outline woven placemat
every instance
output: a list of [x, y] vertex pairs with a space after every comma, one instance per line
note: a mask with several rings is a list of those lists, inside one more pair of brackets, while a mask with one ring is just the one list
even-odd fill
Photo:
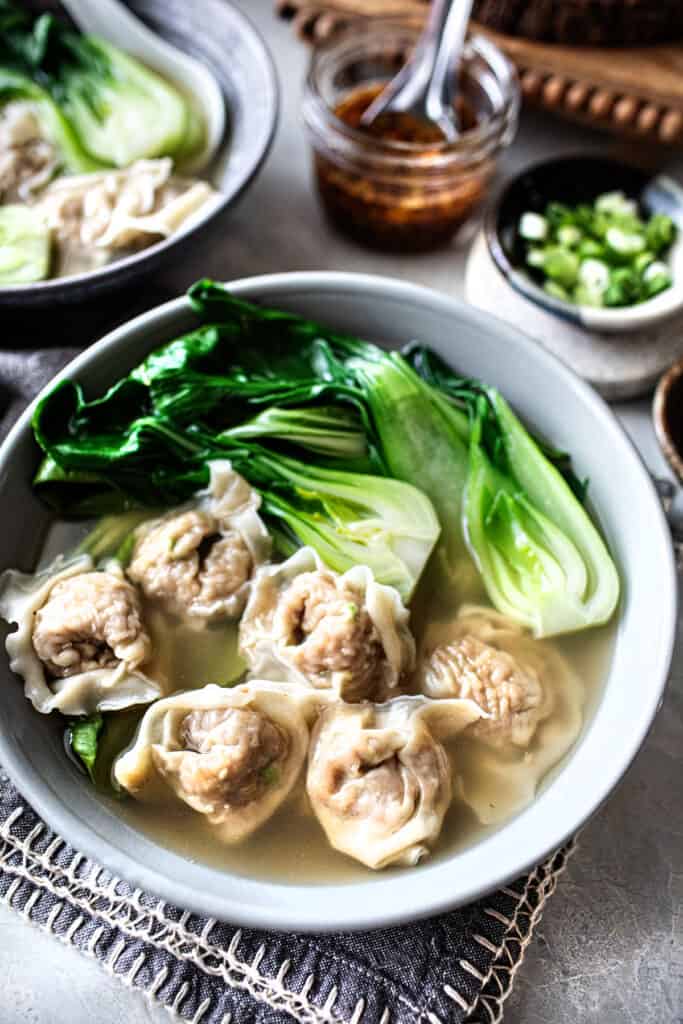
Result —
[[8, 778], [0, 773], [0, 900], [32, 924], [98, 962], [114, 978], [172, 1010], [180, 1020], [200, 1024], [284, 1024], [292, 1018], [304, 1024], [495, 1024], [502, 1020], [504, 1005], [534, 930], [566, 864], [570, 848], [563, 849], [529, 874], [488, 898], [461, 910], [409, 926], [361, 934], [312, 936], [263, 933], [192, 914], [133, 887], [79, 853], [46, 826], [21, 797]]
[[[504, 1004], [546, 902], [553, 891], [571, 848], [566, 848], [508, 886], [470, 906], [412, 925], [367, 933], [309, 936], [259, 932], [196, 916], [129, 885], [77, 851], [41, 821], [7, 776], [0, 772], [0, 899], [24, 918], [102, 964], [109, 974], [171, 1009], [181, 1019], [200, 1024], [283, 1024], [294, 1019], [307, 1024], [490, 1024], [502, 1020]], [[142, 298], [123, 294], [92, 309], [50, 311], [49, 315], [15, 313], [4, 318], [0, 344], [13, 345], [0, 350], [0, 438], [33, 396], [79, 350], [83, 342], [135, 313]], [[46, 338], [68, 339], [68, 345], [43, 347]], [[142, 297], [149, 303], [167, 297], [149, 293]]]

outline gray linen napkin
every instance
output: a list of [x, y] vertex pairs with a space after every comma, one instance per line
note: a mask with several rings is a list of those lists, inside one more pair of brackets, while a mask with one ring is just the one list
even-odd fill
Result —
[[[492, 1024], [502, 1019], [504, 1003], [544, 905], [552, 893], [570, 850], [561, 850], [528, 875], [471, 906], [412, 925], [367, 933], [313, 936], [256, 932], [194, 915], [132, 887], [73, 849], [40, 820], [6, 776], [0, 772], [0, 898], [23, 916], [99, 962], [123, 983], [141, 990], [195, 1024], [284, 1024], [293, 1018], [307, 1024], [458, 1024], [465, 1021]], [[0, 341], [0, 438], [32, 397], [89, 339], [136, 312], [136, 301], [118, 298], [114, 306], [42, 314], [2, 314]], [[60, 339], [60, 347], [43, 347], [52, 338]], [[161, 297], [145, 293], [146, 306]]]

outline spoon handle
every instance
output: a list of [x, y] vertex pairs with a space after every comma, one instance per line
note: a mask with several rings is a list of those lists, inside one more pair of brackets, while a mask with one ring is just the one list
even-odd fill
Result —
[[444, 116], [444, 98], [449, 105], [457, 88], [454, 79], [455, 64], [460, 58], [473, 0], [432, 0], [426, 25], [411, 56], [391, 82], [364, 112], [360, 123], [368, 125], [385, 110], [413, 112], [426, 117], [442, 127], [447, 138], [455, 137], [452, 112]]
[[122, 3], [116, 0], [62, 0], [62, 4], [79, 28], [84, 32], [103, 37], [116, 46], [139, 57], [144, 54], [148, 60], [150, 55], [166, 54], [166, 45]]
[[429, 116], [438, 115], [445, 98], [452, 100], [457, 71], [453, 58], [457, 54], [458, 65], [461, 57], [472, 7], [472, 0], [432, 0], [427, 29], [434, 52], [431, 61], [432, 70], [430, 75], [426, 101], [426, 109]]

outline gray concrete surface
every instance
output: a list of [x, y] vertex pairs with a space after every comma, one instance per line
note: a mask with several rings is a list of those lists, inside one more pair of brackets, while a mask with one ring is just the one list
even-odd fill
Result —
[[[615, 794], [584, 831], [579, 846], [553, 900], [549, 903], [507, 1005], [506, 1024], [680, 1024], [683, 1020], [683, 648], [679, 646], [667, 698], [646, 745]], [[268, 0], [239, 0], [272, 46], [282, 84], [282, 118], [276, 142], [265, 170], [218, 237], [164, 277], [160, 284], [178, 291], [204, 273], [224, 278], [291, 269], [348, 269], [387, 274], [426, 284], [449, 294], [461, 295], [466, 247], [462, 243], [445, 252], [413, 258], [372, 255], [332, 235], [324, 223], [311, 188], [307, 155], [299, 118], [299, 95], [308, 54], [287, 26], [275, 20]], [[0, 1024], [124, 1024], [169, 1021], [167, 1013], [106, 975], [97, 965], [26, 924], [12, 912], [0, 907]], [[505, 160], [504, 171], [559, 152], [590, 148], [626, 153], [628, 148], [545, 117], [525, 116], [517, 142]], [[665, 472], [650, 425], [646, 401], [615, 407], [654, 472]], [[683, 176], [683, 160], [677, 160], [671, 169]]]

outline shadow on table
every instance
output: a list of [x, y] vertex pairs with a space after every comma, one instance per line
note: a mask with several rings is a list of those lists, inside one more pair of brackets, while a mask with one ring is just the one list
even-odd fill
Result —
[[1, 314], [0, 351], [7, 350], [43, 349], [53, 347], [84, 348], [111, 330], [135, 316], [173, 297], [170, 291], [145, 280], [139, 286], [70, 305], [57, 304], [47, 308], [3, 309]]

